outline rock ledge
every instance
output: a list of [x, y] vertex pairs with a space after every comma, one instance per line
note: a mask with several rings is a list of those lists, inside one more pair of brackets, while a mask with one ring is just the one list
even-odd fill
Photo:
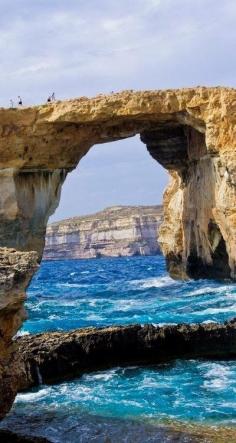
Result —
[[68, 332], [54, 332], [21, 337], [17, 339], [17, 343], [21, 360], [19, 375], [20, 384], [19, 391], [44, 383], [52, 383], [80, 376], [82, 373], [122, 365], [143, 364], [156, 364], [179, 358], [236, 359], [236, 319], [222, 324], [213, 323], [207, 324], [191, 324], [169, 325], [161, 327], [150, 325], [139, 325], [81, 329]]

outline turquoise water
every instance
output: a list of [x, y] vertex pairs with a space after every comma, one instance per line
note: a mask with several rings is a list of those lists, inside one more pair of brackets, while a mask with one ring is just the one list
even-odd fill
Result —
[[[192, 360], [190, 361], [178, 361], [156, 367], [142, 368], [133, 367], [127, 368], [116, 368], [105, 371], [84, 375], [79, 379], [74, 381], [52, 386], [44, 386], [31, 392], [18, 395], [14, 408], [3, 425], [20, 432], [42, 435], [49, 438], [54, 442], [110, 442], [114, 443], [123, 442], [171, 442], [170, 436], [157, 438], [157, 432], [153, 426], [148, 426], [149, 420], [157, 422], [170, 419], [210, 425], [236, 425], [236, 364], [232, 362], [209, 362]], [[111, 440], [105, 440], [108, 435]], [[185, 438], [185, 442], [192, 441]]]
[[[42, 386], [36, 390], [18, 395], [13, 410], [1, 425], [18, 431], [47, 436], [54, 442], [91, 442], [104, 443], [173, 441], [162, 435], [158, 440], [154, 424], [168, 420], [215, 425], [236, 425], [236, 362], [217, 361], [213, 362], [196, 360], [178, 361], [158, 366], [143, 367], [117, 368], [84, 375], [79, 379], [53, 386]], [[39, 272], [33, 280], [29, 289], [27, 305], [29, 313], [29, 318], [20, 333], [60, 330], [89, 326], [103, 326], [113, 324], [148, 323], [161, 324], [166, 323], [224, 321], [236, 315], [236, 286], [228, 282], [199, 281], [177, 282], [170, 279], [166, 272], [163, 256], [127, 258], [72, 261], [44, 262]]]

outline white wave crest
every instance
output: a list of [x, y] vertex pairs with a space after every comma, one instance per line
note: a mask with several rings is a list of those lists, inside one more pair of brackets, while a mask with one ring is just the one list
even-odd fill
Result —
[[16, 333], [15, 337], [25, 336], [26, 335], [30, 335], [30, 333], [28, 331], [20, 330]]
[[212, 390], [222, 390], [226, 388], [231, 382], [231, 372], [230, 368], [225, 366], [222, 364], [214, 363], [207, 372], [204, 377], [205, 379], [203, 386], [204, 388]]
[[51, 388], [49, 386], [48, 388], [44, 388], [39, 390], [40, 391], [34, 392], [22, 393], [18, 394], [16, 398], [16, 402], [33, 402], [36, 400], [38, 400], [48, 396], [50, 392]]
[[187, 294], [187, 296], [195, 296], [209, 294], [221, 294], [225, 296], [226, 295], [228, 296], [229, 294], [234, 296], [236, 299], [236, 294], [230, 294], [231, 291], [235, 291], [236, 287], [233, 285], [227, 285], [221, 286], [221, 285], [217, 287], [211, 286], [203, 286], [200, 288], [192, 291]]
[[143, 280], [133, 280], [129, 283], [137, 288], [143, 289], [144, 288], [158, 288], [168, 286], [175, 284], [179, 284], [177, 282], [170, 277], [168, 276], [163, 276], [165, 277], [151, 278]]
[[229, 311], [230, 315], [233, 315], [236, 311], [236, 304], [232, 304], [232, 305], [224, 307], [208, 308], [204, 310], [200, 311], [194, 312], [194, 315], [205, 315], [209, 314], [211, 315], [223, 313], [228, 313]]
[[57, 287], [76, 288], [81, 288], [85, 287], [83, 288], [90, 286], [87, 284], [72, 283], [68, 283], [69, 282], [65, 283], [57, 283], [56, 285]]

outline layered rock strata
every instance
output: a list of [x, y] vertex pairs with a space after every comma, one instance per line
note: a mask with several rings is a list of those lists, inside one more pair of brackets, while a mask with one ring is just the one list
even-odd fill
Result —
[[159, 227], [162, 219], [162, 206], [114, 206], [92, 215], [75, 217], [50, 224], [47, 228], [45, 245], [43, 258], [48, 260], [67, 259], [77, 259], [103, 257], [133, 256], [136, 255], [154, 255], [160, 253], [160, 248], [157, 240]]
[[[164, 217], [160, 233], [159, 240], [170, 274], [176, 278], [200, 278], [204, 277], [236, 279], [236, 128], [236, 90], [228, 88], [209, 88], [200, 87], [188, 89], [138, 92], [126, 91], [108, 96], [100, 95], [91, 99], [84, 97], [73, 100], [20, 109], [0, 109], [0, 248], [14, 248], [20, 252], [37, 251], [39, 263], [42, 257], [47, 220], [59, 203], [61, 187], [68, 173], [75, 168], [83, 156], [96, 144], [119, 140], [139, 134], [151, 155], [168, 170], [171, 180], [164, 196]], [[10, 358], [10, 339], [15, 333], [15, 317], [18, 327], [23, 319], [22, 312], [23, 297], [21, 291], [16, 290], [14, 281], [10, 292], [6, 283], [6, 292], [3, 283], [0, 307], [0, 391], [1, 395], [0, 416], [10, 407], [13, 395], [4, 394], [3, 373], [5, 380], [9, 379], [7, 392], [11, 392], [10, 379], [14, 371], [6, 363]], [[22, 292], [29, 282], [29, 273], [26, 269], [26, 277], [21, 286]]]
[[161, 327], [150, 325], [137, 325], [103, 328], [98, 329], [92, 328], [76, 330], [69, 332], [52, 332], [30, 336], [24, 336], [17, 339], [21, 360], [19, 364], [20, 382], [19, 389], [24, 390], [43, 383], [53, 383], [79, 376], [84, 372], [107, 368], [114, 366], [140, 364], [149, 364], [160, 363], [179, 358], [236, 359], [236, 319], [223, 324], [191, 324], [169, 325]]

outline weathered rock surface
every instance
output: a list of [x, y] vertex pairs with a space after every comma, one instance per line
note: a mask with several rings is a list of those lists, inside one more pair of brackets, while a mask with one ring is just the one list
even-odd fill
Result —
[[[101, 95], [90, 99], [83, 97], [78, 99], [22, 109], [0, 109], [0, 247], [14, 248], [18, 251], [37, 251], [39, 262], [42, 256], [47, 221], [59, 202], [61, 187], [67, 175], [93, 145], [130, 137], [139, 134], [151, 155], [169, 171], [172, 180], [164, 195], [164, 218], [160, 232], [159, 241], [166, 258], [170, 274], [176, 278], [199, 277], [228, 278], [236, 279], [236, 204], [236, 90], [231, 88], [209, 88], [200, 87], [188, 89], [138, 92], [126, 91], [108, 96]], [[23, 296], [15, 303], [14, 286], [5, 292], [3, 283], [3, 304], [0, 303], [0, 328], [3, 332], [0, 341], [0, 369], [10, 356], [6, 357], [10, 335], [14, 336], [16, 323], [11, 318], [23, 320], [21, 314], [17, 315], [16, 310], [22, 313]], [[1, 398], [0, 417], [10, 406], [13, 396], [4, 394]], [[5, 365], [5, 371], [12, 374], [10, 366]], [[21, 287], [22, 291], [28, 284], [26, 278]], [[8, 296], [9, 301], [6, 307], [5, 301]], [[2, 378], [2, 368], [0, 374], [0, 385]], [[0, 386], [0, 394], [5, 389]], [[5, 374], [5, 379], [11, 378]]]
[[21, 337], [17, 339], [21, 361], [19, 365], [20, 382], [19, 391], [44, 383], [53, 383], [79, 376], [83, 372], [123, 365], [159, 363], [178, 358], [185, 358], [232, 359], [236, 358], [236, 319], [223, 324], [191, 324], [169, 325], [161, 327], [150, 325], [137, 325], [103, 328], [98, 329], [92, 328], [75, 330], [70, 332], [53, 332]]
[[46, 235], [46, 239], [43, 257], [48, 260], [67, 259], [90, 258], [112, 256], [110, 257], [144, 255], [154, 255], [160, 253], [160, 248], [157, 240], [159, 227], [162, 220], [162, 206], [114, 206], [94, 214], [86, 216], [75, 217], [50, 224], [47, 228]]
[[25, 297], [25, 289], [31, 278], [38, 266], [37, 261], [37, 254], [33, 252], [19, 252], [13, 249], [0, 248], [0, 418], [4, 416], [8, 411], [15, 397], [18, 387], [18, 358], [15, 352], [16, 345], [12, 341], [12, 336], [16, 333], [26, 316], [23, 304]]

